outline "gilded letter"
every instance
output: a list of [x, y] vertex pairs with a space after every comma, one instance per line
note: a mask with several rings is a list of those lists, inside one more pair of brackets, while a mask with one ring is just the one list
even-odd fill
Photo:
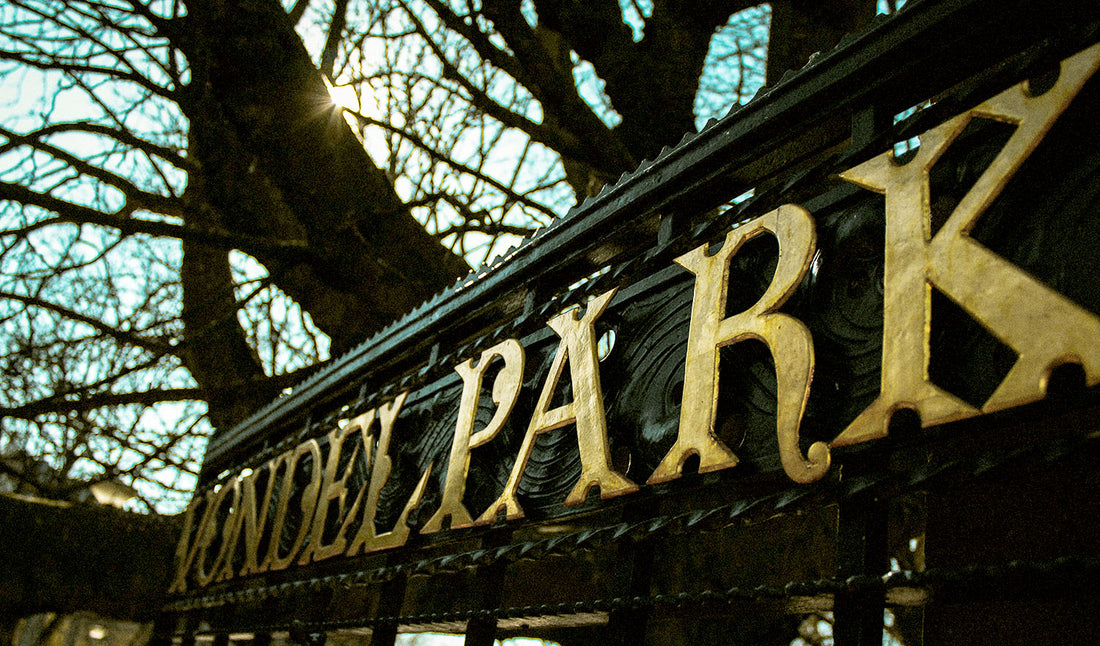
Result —
[[[441, 505], [420, 531], [425, 534], [441, 530], [444, 517], [450, 516], [450, 529], [472, 526], [473, 519], [462, 503], [470, 461], [470, 450], [489, 442], [500, 430], [514, 408], [522, 383], [525, 359], [523, 348], [516, 339], [508, 339], [482, 352], [476, 366], [472, 358], [455, 367], [463, 380], [463, 387]], [[477, 433], [473, 432], [484, 375], [492, 361], [499, 356], [505, 363], [494, 381], [492, 397], [498, 408], [486, 427]]]
[[232, 485], [222, 485], [207, 493], [207, 510], [202, 524], [196, 537], [198, 551], [196, 556], [195, 571], [195, 581], [200, 587], [205, 586], [214, 580], [220, 560], [225, 548], [223, 535], [223, 543], [212, 564], [208, 568], [207, 561], [210, 547], [218, 533], [218, 511], [229, 492], [233, 490], [235, 499], [239, 497], [239, 491], [234, 480]]
[[[718, 253], [709, 257], [705, 244], [676, 259], [677, 263], [696, 275], [691, 313], [679, 431], [675, 443], [647, 481], [650, 485], [680, 477], [684, 462], [691, 454], [700, 457], [699, 472], [709, 472], [737, 465], [738, 458], [714, 433], [718, 396], [719, 348], [748, 339], [764, 341], [774, 358], [777, 380], [777, 433], [781, 460], [787, 475], [797, 482], [817, 481], [828, 469], [831, 460], [827, 445], [819, 442], [810, 447], [809, 460], [803, 459], [798, 445], [800, 424], [804, 412], [814, 368], [814, 354], [811, 334], [804, 324], [790, 316], [776, 311], [791, 295], [809, 267], [816, 244], [814, 221], [806, 210], [795, 205], [785, 205], [730, 231]], [[745, 312], [725, 318], [730, 260], [747, 240], [766, 232], [776, 236], [779, 243], [779, 258], [773, 279], [759, 302]]]
[[[532, 450], [538, 434], [576, 422], [582, 472], [580, 478], [565, 501], [566, 506], [583, 503], [590, 486], [599, 485], [602, 499], [637, 491], [637, 486], [611, 467], [595, 335], [595, 322], [610, 302], [616, 290], [611, 290], [591, 300], [583, 317], [578, 320], [575, 310], [569, 310], [551, 319], [548, 324], [561, 338], [559, 345], [531, 420], [520, 451], [502, 494], [477, 520], [477, 524], [495, 523], [499, 509], [505, 509], [508, 520], [524, 516], [515, 494]], [[574, 401], [550, 410], [550, 402], [568, 359]]]
[[[842, 174], [844, 179], [886, 196], [886, 242], [884, 274], [884, 329], [880, 396], [831, 443], [836, 447], [885, 437], [891, 413], [902, 407], [917, 410], [923, 426], [932, 426], [1041, 399], [1052, 367], [1069, 362], [1082, 364], [1089, 386], [1100, 382], [1100, 320], [968, 236], [981, 215], [997, 196], [1086, 81], [1100, 66], [1100, 44], [1063, 61], [1057, 84], [1041, 96], [1032, 96], [1023, 82], [922, 135], [918, 154], [907, 164], [898, 166], [887, 152]], [[979, 410], [933, 384], [928, 376], [931, 289], [934, 285], [1018, 355], [1017, 361], [999, 386]], [[974, 117], [990, 118], [1017, 126], [1014, 134], [934, 236], [930, 236], [929, 170]]]
[[353, 470], [358, 451], [358, 445], [339, 480], [335, 477], [338, 470], [342, 446], [347, 437], [356, 429], [350, 422], [344, 429], [335, 429], [328, 434], [328, 458], [323, 474], [317, 509], [314, 513], [310, 541], [299, 559], [299, 565], [309, 564], [310, 560], [319, 561], [342, 553], [346, 546], [346, 523], [342, 525], [336, 536], [330, 544], [323, 544], [323, 536], [330, 504], [336, 500], [338, 509], [337, 514], [343, 517], [347, 492], [346, 483]]
[[204, 497], [195, 496], [186, 509], [183, 528], [176, 551], [177, 572], [168, 593], [181, 593], [187, 590], [187, 576], [195, 559], [202, 535], [210, 513], [209, 504], [204, 509], [197, 528], [192, 536], [192, 529], [197, 509], [203, 501]]
[[[264, 570], [279, 571], [289, 566], [302, 546], [311, 528], [311, 520], [316, 506], [321, 480], [321, 453], [317, 440], [309, 440], [284, 454], [287, 464], [287, 469], [280, 491], [279, 504], [272, 529], [267, 555], [261, 566]], [[302, 490], [300, 506], [302, 513], [297, 535], [286, 555], [278, 556], [281, 538], [295, 479], [294, 475], [301, 458], [308, 454], [312, 461], [309, 484]]]
[[375, 520], [380, 493], [391, 472], [392, 462], [388, 455], [388, 450], [395, 420], [409, 393], [405, 391], [394, 401], [381, 407], [378, 412], [382, 428], [376, 446], [372, 452], [373, 438], [369, 430], [370, 422], [360, 426], [365, 455], [368, 465], [374, 461], [368, 490], [365, 485], [359, 494], [348, 519], [356, 515], [361, 500], [364, 500], [362, 524], [347, 550], [346, 555], [353, 556], [362, 551], [369, 552], [400, 546], [405, 543], [410, 532], [407, 522], [409, 514], [421, 501], [431, 470], [431, 466], [423, 473], [413, 493], [392, 530], [379, 535], [375, 526]]
[[242, 507], [242, 484], [238, 478], [233, 478], [231, 485], [233, 495], [230, 512], [223, 525], [222, 540], [216, 560], [212, 569], [218, 582], [230, 579], [234, 576], [233, 560], [243, 520]]
[[[244, 561], [240, 572], [241, 576], [266, 571], [258, 565], [259, 544], [266, 524], [279, 466], [285, 463], [288, 456], [284, 454], [268, 461], [262, 468], [267, 468], [268, 476], [262, 503], [257, 507], [255, 485], [259, 470], [242, 478], [241, 485], [243, 496], [242, 508], [244, 541]], [[292, 474], [288, 471], [285, 476], [289, 478]]]

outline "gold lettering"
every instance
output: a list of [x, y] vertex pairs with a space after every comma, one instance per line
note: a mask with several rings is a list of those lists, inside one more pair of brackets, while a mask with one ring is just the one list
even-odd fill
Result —
[[[267, 482], [262, 502], [257, 509], [255, 482], [259, 474], [259, 470], [242, 478], [241, 485], [243, 496], [242, 508], [244, 541], [244, 561], [240, 572], [241, 576], [266, 571], [266, 567], [261, 568], [258, 562], [259, 544], [266, 524], [279, 466], [286, 463], [288, 455], [284, 454], [266, 462], [264, 466], [268, 472]], [[287, 465], [286, 477], [291, 477], [290, 466]]]
[[181, 593], [187, 590], [187, 576], [195, 559], [200, 543], [200, 539], [210, 514], [209, 504], [205, 507], [197, 528], [192, 537], [192, 532], [196, 511], [206, 498], [197, 496], [192, 499], [186, 510], [183, 529], [176, 550], [177, 571], [172, 584], [169, 589], [169, 593]]
[[207, 493], [207, 511], [197, 536], [198, 549], [195, 566], [195, 581], [200, 587], [205, 586], [214, 580], [221, 554], [225, 549], [220, 549], [213, 562], [208, 569], [207, 562], [210, 547], [218, 533], [218, 511], [230, 490], [239, 493], [235, 486], [223, 485], [212, 490]]
[[[888, 151], [840, 175], [844, 180], [885, 195], [884, 325], [880, 395], [830, 445], [843, 446], [885, 437], [891, 415], [901, 407], [915, 410], [926, 427], [1016, 406], [1043, 398], [1051, 370], [1062, 363], [1080, 363], [1090, 386], [1100, 383], [1100, 319], [970, 238], [973, 228], [1100, 64], [1100, 43], [1062, 62], [1059, 80], [1045, 94], [1032, 95], [1025, 81], [921, 135], [921, 146], [909, 164], [898, 165]], [[393, 402], [368, 411], [328, 434], [328, 454], [324, 463], [318, 440], [309, 440], [269, 461], [262, 503], [256, 495], [258, 472], [239, 477], [190, 501], [176, 550], [177, 568], [168, 592], [185, 593], [191, 579], [199, 586], [233, 578], [236, 548], [243, 533], [244, 553], [239, 575], [256, 574], [327, 559], [397, 547], [409, 539], [408, 517], [423, 498], [432, 467], [425, 469], [392, 530], [379, 534], [375, 524], [379, 499], [394, 466], [388, 454], [395, 422], [409, 394], [403, 391]], [[802, 484], [820, 479], [830, 467], [829, 445], [817, 441], [803, 457], [798, 436], [814, 371], [814, 346], [809, 330], [797, 318], [778, 312], [808, 271], [816, 243], [813, 219], [804, 208], [788, 204], [729, 231], [720, 250], [711, 255], [704, 244], [675, 260], [695, 276], [679, 430], [675, 442], [646, 482], [654, 484], [679, 478], [687, 458], [698, 455], [701, 473], [735, 466], [739, 459], [716, 434], [720, 348], [753, 338], [765, 343], [775, 360], [777, 383], [777, 437], [781, 461], [788, 476]], [[580, 505], [595, 485], [604, 499], [637, 491], [638, 486], [612, 467], [597, 353], [595, 324], [617, 292], [613, 289], [591, 300], [582, 317], [573, 309], [546, 322], [561, 338], [503, 493], [475, 521], [463, 504], [472, 450], [496, 438], [516, 405], [526, 361], [521, 343], [511, 338], [454, 367], [464, 381], [441, 504], [421, 531], [438, 532], [449, 517], [451, 529], [495, 522], [502, 509], [509, 520], [524, 516], [516, 494], [538, 435], [575, 423], [582, 472], [563, 504]], [[932, 288], [939, 289], [1018, 356], [1012, 368], [979, 409], [933, 384], [929, 377]], [[974, 118], [992, 119], [1015, 126], [1013, 135], [933, 236], [928, 173]], [[763, 296], [748, 310], [726, 318], [731, 259], [747, 241], [766, 232], [778, 238], [780, 251], [775, 274]], [[496, 410], [485, 428], [474, 433], [484, 376], [497, 358], [504, 361], [491, 389]], [[280, 554], [290, 500], [300, 493], [301, 520], [287, 553]], [[361, 451], [370, 476], [345, 514], [349, 481]], [[568, 361], [573, 401], [550, 408]], [[343, 445], [357, 430], [361, 438], [342, 473], [338, 474]], [[258, 554], [277, 489], [277, 504], [263, 561]], [[340, 526], [329, 544], [323, 535], [334, 503]], [[308, 455], [308, 482], [296, 493], [295, 473]], [[346, 534], [355, 521], [361, 523], [349, 545]]]
[[310, 541], [300, 558], [299, 564], [304, 565], [312, 560], [319, 561], [342, 553], [346, 546], [345, 533], [348, 525], [343, 523], [332, 543], [323, 544], [323, 535], [330, 505], [333, 501], [337, 502], [339, 516], [344, 515], [345, 501], [347, 493], [346, 483], [353, 470], [359, 447], [356, 446], [342, 476], [338, 481], [334, 476], [338, 470], [341, 451], [344, 440], [357, 428], [350, 423], [343, 429], [335, 429], [328, 434], [328, 457], [324, 472], [317, 509], [314, 513]]
[[[463, 387], [441, 505], [420, 531], [424, 533], [438, 532], [442, 527], [444, 518], [450, 516], [450, 529], [472, 526], [473, 520], [462, 502], [470, 463], [470, 450], [483, 445], [496, 436], [513, 410], [521, 388], [525, 361], [524, 349], [516, 339], [508, 339], [482, 352], [476, 366], [472, 358], [454, 368], [463, 378]], [[494, 381], [492, 396], [497, 408], [492, 418], [484, 429], [474, 434], [473, 429], [477, 414], [483, 378], [493, 360], [499, 357], [505, 362]]]
[[[831, 460], [827, 445], [819, 442], [810, 447], [809, 460], [803, 459], [798, 445], [800, 424], [805, 408], [814, 369], [813, 341], [809, 331], [799, 320], [776, 311], [791, 295], [809, 267], [816, 244], [813, 219], [806, 210], [795, 205], [785, 205], [730, 231], [718, 253], [709, 256], [705, 244], [676, 259], [677, 263], [696, 275], [692, 304], [679, 431], [675, 443], [648, 480], [649, 485], [679, 478], [686, 458], [697, 454], [701, 473], [736, 466], [738, 458], [714, 433], [718, 396], [719, 349], [750, 338], [766, 343], [774, 359], [777, 377], [777, 433], [781, 460], [787, 475], [797, 482], [817, 481], [828, 469]], [[773, 279], [760, 301], [746, 311], [724, 319], [728, 289], [730, 260], [746, 241], [767, 231], [779, 240], [779, 258]]]
[[[561, 338], [560, 342], [516, 461], [502, 494], [477, 520], [476, 524], [489, 524], [495, 522], [500, 509], [505, 509], [508, 520], [523, 517], [523, 512], [516, 497], [516, 491], [538, 435], [576, 422], [582, 474], [563, 504], [572, 505], [583, 503], [590, 487], [599, 485], [602, 499], [637, 491], [637, 486], [611, 467], [602, 391], [600, 384], [594, 322], [607, 307], [615, 293], [613, 289], [591, 300], [583, 317], [578, 320], [573, 309], [551, 319], [548, 324]], [[553, 410], [548, 407], [568, 359], [574, 400]]]
[[[1099, 44], [1064, 61], [1057, 84], [1041, 96], [1031, 96], [1024, 82], [922, 135], [918, 154], [906, 165], [898, 166], [888, 152], [841, 174], [844, 179], [886, 196], [886, 242], [884, 276], [884, 329], [880, 396], [831, 443], [836, 447], [885, 437], [891, 413], [903, 407], [918, 411], [923, 426], [932, 426], [1041, 399], [1052, 367], [1071, 361], [1083, 365], [1089, 385], [1100, 382], [1100, 319], [968, 237], [975, 224], [1086, 81], [1100, 66]], [[931, 286], [939, 289], [1019, 356], [1000, 385], [979, 410], [933, 384], [928, 378]], [[1017, 126], [1015, 132], [934, 237], [930, 235], [929, 170], [973, 118], [990, 118]]]
[[[363, 458], [365, 468], [370, 471], [372, 466], [373, 444], [373, 436], [370, 430], [377, 416], [377, 409], [372, 408], [350, 420], [345, 428], [350, 432], [359, 431]], [[360, 489], [339, 530], [339, 535], [344, 535], [357, 516], [363, 499], [367, 492], [369, 485], [369, 481]]]
[[232, 578], [234, 574], [233, 563], [233, 558], [240, 532], [243, 518], [242, 509], [242, 489], [240, 479], [234, 478], [232, 482], [233, 497], [229, 514], [223, 525], [222, 540], [213, 570], [215, 572], [217, 581], [224, 581]]
[[[311, 521], [317, 502], [321, 479], [321, 453], [317, 440], [308, 440], [279, 457], [287, 461], [287, 469], [280, 490], [279, 503], [271, 533], [267, 555], [260, 567], [264, 570], [279, 571], [289, 566], [302, 546], [311, 528]], [[301, 492], [300, 508], [302, 512], [298, 532], [287, 554], [279, 556], [281, 539], [295, 480], [294, 475], [300, 461], [306, 454], [310, 455], [312, 463], [309, 483]]]
[[362, 551], [369, 552], [396, 547], [405, 543], [410, 532], [407, 520], [412, 510], [419, 505], [431, 471], [430, 464], [421, 477], [413, 493], [392, 530], [381, 534], [376, 533], [375, 520], [380, 493], [392, 470], [392, 460], [387, 456], [394, 423], [409, 393], [405, 391], [395, 401], [381, 407], [378, 412], [381, 424], [381, 429], [377, 444], [372, 453], [373, 438], [369, 429], [370, 423], [361, 427], [362, 440], [368, 465], [374, 461], [368, 490], [364, 484], [348, 518], [353, 518], [366, 491], [362, 524], [347, 550], [346, 555], [353, 556]]

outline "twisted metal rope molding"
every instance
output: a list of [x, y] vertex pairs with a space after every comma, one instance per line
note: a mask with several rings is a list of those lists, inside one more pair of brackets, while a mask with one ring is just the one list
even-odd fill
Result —
[[830, 482], [828, 487], [796, 485], [782, 491], [711, 508], [660, 516], [638, 522], [622, 522], [603, 527], [493, 548], [485, 548], [353, 573], [346, 573], [174, 600], [163, 606], [166, 612], [179, 612], [259, 600], [308, 590], [319, 591], [328, 587], [346, 587], [376, 584], [404, 575], [455, 573], [467, 568], [571, 553], [577, 550], [591, 550], [625, 540], [638, 541], [652, 538], [663, 532], [672, 535], [690, 532], [714, 532], [740, 522], [747, 524], [776, 512], [785, 511], [796, 513], [804, 510], [811, 497], [832, 505], [858, 496], [867, 497], [891, 488], [895, 496], [934, 485], [937, 481], [960, 474], [974, 480], [992, 476], [1018, 460], [1052, 463], [1085, 447], [1100, 448], [1098, 439], [1075, 438], [1047, 441], [1005, 449], [999, 448], [971, 456], [968, 460], [957, 459], [927, 464], [907, 472], [887, 472]]
[[[725, 589], [710, 589], [694, 592], [660, 593], [643, 596], [627, 596], [593, 600], [408, 615], [397, 615], [349, 620], [309, 622], [298, 621], [252, 626], [249, 632], [266, 633], [291, 629], [312, 633], [351, 628], [373, 628], [381, 626], [427, 626], [459, 623], [477, 619], [515, 619], [586, 614], [662, 607], [668, 609], [709, 604], [780, 601], [803, 597], [867, 594], [886, 595], [887, 606], [922, 605], [923, 601], [915, 604], [890, 601], [890, 591], [909, 588], [920, 589], [933, 593], [975, 586], [994, 596], [1004, 593], [1006, 588], [1042, 589], [1049, 585], [1095, 580], [1100, 574], [1100, 555], [1073, 555], [1053, 559], [1033, 561], [1015, 561], [991, 565], [972, 565], [960, 568], [942, 568], [923, 571], [894, 571], [881, 576], [866, 575], [790, 582], [780, 585], [735, 586]], [[193, 634], [211, 634], [219, 631], [197, 631]]]

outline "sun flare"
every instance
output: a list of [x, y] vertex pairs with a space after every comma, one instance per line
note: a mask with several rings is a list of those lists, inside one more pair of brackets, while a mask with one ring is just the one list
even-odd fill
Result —
[[358, 96], [354, 87], [350, 85], [343, 85], [333, 86], [326, 78], [326, 86], [330, 97], [335, 105], [341, 108], [357, 113], [360, 109], [360, 104]]

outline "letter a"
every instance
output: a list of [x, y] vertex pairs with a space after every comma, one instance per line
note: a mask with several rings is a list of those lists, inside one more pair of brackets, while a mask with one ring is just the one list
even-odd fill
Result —
[[[599, 485], [602, 499], [637, 491], [637, 486], [611, 467], [603, 400], [599, 377], [599, 369], [594, 326], [596, 320], [608, 306], [616, 290], [611, 290], [589, 301], [584, 317], [577, 319], [573, 309], [552, 318], [547, 324], [562, 337], [518, 455], [502, 494], [477, 520], [476, 524], [494, 523], [501, 508], [505, 509], [508, 520], [523, 517], [523, 512], [516, 498], [516, 491], [538, 434], [576, 422], [582, 472], [574, 488], [564, 502], [567, 506], [583, 503], [591, 486]], [[550, 403], [567, 359], [569, 363], [574, 401], [550, 410]]]

